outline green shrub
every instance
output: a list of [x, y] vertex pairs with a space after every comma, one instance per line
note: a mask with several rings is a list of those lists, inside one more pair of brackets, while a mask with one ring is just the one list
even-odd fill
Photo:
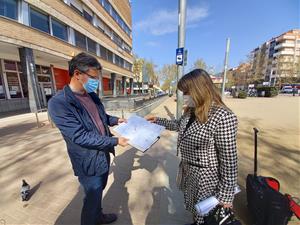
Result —
[[[278, 95], [278, 91], [277, 88], [272, 86], [273, 87], [265, 86], [259, 86], [261, 87], [257, 87], [258, 96], [261, 97], [273, 97]], [[263, 94], [264, 91], [264, 96]]]
[[247, 92], [245, 91], [239, 91], [238, 94], [238, 98], [244, 99], [247, 98]]

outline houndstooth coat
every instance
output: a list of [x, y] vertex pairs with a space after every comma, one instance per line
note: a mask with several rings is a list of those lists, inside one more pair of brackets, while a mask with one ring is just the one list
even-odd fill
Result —
[[194, 217], [198, 224], [202, 224], [203, 220], [197, 213], [194, 206], [201, 200], [214, 195], [221, 203], [232, 203], [234, 195], [234, 189], [237, 183], [237, 151], [236, 146], [237, 118], [231, 111], [222, 107], [212, 106], [209, 112], [208, 120], [203, 124], [195, 120], [185, 132], [185, 129], [191, 115], [190, 112], [184, 115], [178, 120], [169, 120], [158, 117], [156, 123], [165, 127], [169, 130], [178, 131], [178, 140], [177, 147], [181, 154], [181, 162], [179, 168], [179, 173], [182, 173], [182, 179], [179, 185], [184, 194], [185, 205], [186, 209], [193, 213]]

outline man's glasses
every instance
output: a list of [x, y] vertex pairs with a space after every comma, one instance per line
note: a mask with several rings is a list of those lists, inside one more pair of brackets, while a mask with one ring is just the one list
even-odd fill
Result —
[[100, 71], [98, 76], [93, 76], [89, 74], [86, 72], [79, 70], [79, 72], [84, 74], [88, 76], [88, 77], [92, 79], [99, 80], [100, 74], [101, 76], [101, 71]]

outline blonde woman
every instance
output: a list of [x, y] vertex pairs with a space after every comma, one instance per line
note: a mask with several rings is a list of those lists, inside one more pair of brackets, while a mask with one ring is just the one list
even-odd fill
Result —
[[145, 117], [147, 120], [166, 127], [169, 130], [178, 131], [178, 142], [177, 146], [181, 154], [181, 162], [179, 166], [178, 181], [179, 188], [184, 192], [184, 200], [186, 209], [194, 215], [194, 225], [205, 224], [203, 217], [199, 216], [195, 210], [195, 206], [198, 202], [211, 196], [215, 196], [224, 208], [231, 208], [234, 196], [234, 189], [237, 183], [237, 151], [236, 146], [237, 118], [233, 112], [224, 104], [220, 96], [219, 90], [215, 87], [210, 77], [207, 72], [201, 69], [195, 69], [181, 78], [178, 83], [178, 89], [183, 92], [184, 98], [186, 105], [183, 116], [178, 120], [169, 120], [152, 116]]

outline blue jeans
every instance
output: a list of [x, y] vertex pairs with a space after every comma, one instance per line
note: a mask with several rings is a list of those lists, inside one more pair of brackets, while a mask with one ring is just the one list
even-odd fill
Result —
[[81, 225], [96, 225], [99, 221], [102, 211], [102, 194], [105, 187], [106, 187], [109, 171], [104, 174], [100, 176], [82, 176], [78, 177], [78, 179], [80, 183], [84, 190], [85, 196], [83, 201], [83, 205], [81, 213]]

